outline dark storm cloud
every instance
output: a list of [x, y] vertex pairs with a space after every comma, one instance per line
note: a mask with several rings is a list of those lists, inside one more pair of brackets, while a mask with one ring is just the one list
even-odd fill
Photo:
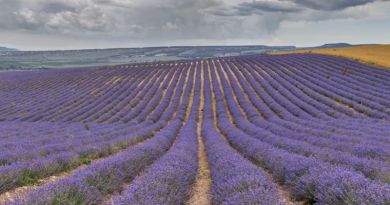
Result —
[[314, 9], [319, 10], [336, 10], [343, 9], [349, 7], [365, 4], [372, 1], [373, 0], [329, 0], [325, 1], [311, 0], [291, 0], [294, 2], [303, 6]]
[[98, 31], [106, 31], [110, 29], [113, 24], [108, 17], [103, 9], [86, 0], [36, 0], [32, 1], [20, 0], [0, 0], [1, 7], [0, 10], [0, 22], [0, 29], [14, 29], [27, 31], [31, 31], [38, 34], [41, 33], [51, 33], [64, 34], [68, 33], [81, 34], [87, 31], [95, 32]]
[[201, 10], [219, 4], [214, 0], [163, 0], [159, 1], [143, 0], [125, 1], [127, 0], [36, 0], [32, 1], [26, 0], [0, 0], [1, 5], [4, 9], [0, 8], [0, 29], [20, 29], [28, 31], [47, 33], [72, 35], [77, 36], [77, 35], [106, 34], [109, 32], [110, 36], [123, 36], [140, 38], [145, 37], [159, 38], [161, 36], [174, 38], [182, 36], [192, 37], [198, 34], [204, 34], [200, 28], [207, 29], [211, 29], [215, 27], [215, 22], [211, 22]]
[[210, 11], [210, 13], [220, 16], [248, 16], [253, 14], [257, 14], [261, 15], [265, 12], [274, 12], [293, 13], [311, 9], [322, 11], [333, 11], [342, 10], [350, 7], [354, 7], [371, 3], [385, 1], [389, 0], [323, 0], [325, 1], [317, 0], [260, 0], [256, 0], [251, 2], [244, 2], [237, 5], [223, 8], [223, 7]]
[[356, 18], [358, 12], [353, 9], [345, 9], [380, 1], [378, 0], [329, 0], [325, 1], [315, 0], [260, 0], [254, 1], [248, 0], [244, 1], [238, 0], [33, 0], [0, 0], [0, 31], [33, 33], [56, 37], [60, 36], [66, 38], [103, 39], [107, 41], [167, 42], [179, 39], [189, 40], [250, 39], [259, 38], [273, 34], [279, 29], [281, 23], [285, 21], [321, 21], [331, 19]]
[[292, 1], [298, 4], [312, 9], [321, 10], [341, 10], [349, 7], [353, 7], [370, 3], [381, 1], [384, 1], [382, 0], [322, 0], [284, 0], [287, 1]]
[[[308, 15], [292, 15], [298, 13], [303, 13], [308, 10], [338, 10], [372, 2], [376, 0], [356, 0], [352, 1], [342, 0], [329, 0], [325, 1], [309, 0], [265, 0], [240, 2], [235, 0], [222, 1], [218, 0], [100, 0], [0, 0], [1, 6], [0, 11], [0, 28], [32, 30], [36, 32], [51, 33], [71, 35], [80, 35], [103, 34], [109, 31], [111, 36], [123, 36], [139, 38], [143, 37], [156, 39], [175, 38], [209, 38], [219, 34], [225, 37], [245, 36], [256, 32], [249, 26], [263, 26], [263, 30], [258, 30], [257, 34], [267, 33], [278, 28], [280, 21], [302, 17], [304, 21]], [[326, 14], [311, 14], [326, 19]], [[242, 29], [240, 33], [234, 32], [238, 28]]]
[[248, 10], [250, 9], [263, 11], [270, 12], [297, 12], [301, 10], [300, 8], [299, 8], [295, 5], [287, 2], [283, 2], [275, 1], [276, 2], [270, 1], [254, 1], [252, 2], [245, 2], [240, 4], [237, 8], [245, 9]]

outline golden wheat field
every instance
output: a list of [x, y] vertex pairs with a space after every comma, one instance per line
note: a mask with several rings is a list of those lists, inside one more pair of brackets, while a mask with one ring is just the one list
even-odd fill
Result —
[[315, 53], [331, 55], [357, 60], [366, 63], [383, 67], [390, 68], [390, 45], [366, 45], [364, 46], [357, 46], [341, 48], [326, 48], [322, 49], [300, 50], [273, 52], [270, 54], [279, 54], [300, 53]]

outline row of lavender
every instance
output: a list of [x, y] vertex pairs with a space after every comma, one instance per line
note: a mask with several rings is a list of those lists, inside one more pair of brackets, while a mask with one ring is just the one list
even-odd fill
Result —
[[[125, 188], [122, 193], [113, 197], [110, 204], [185, 204], [188, 200], [190, 196], [193, 183], [196, 176], [196, 170], [198, 158], [196, 135], [196, 126], [200, 126], [202, 131], [201, 135], [206, 147], [208, 162], [210, 166], [212, 181], [211, 198], [213, 204], [283, 204], [277, 187], [261, 168], [260, 169], [241, 156], [224, 141], [221, 135], [219, 135], [214, 126], [213, 112], [211, 100], [211, 89], [203, 89], [210, 85], [207, 80], [202, 82], [202, 86], [198, 83], [196, 83], [193, 102], [189, 115], [189, 119], [179, 135], [176, 143], [167, 153], [138, 178]], [[203, 77], [207, 79], [209, 70], [202, 68]], [[199, 110], [204, 113], [203, 118], [198, 118], [201, 116]], [[200, 101], [204, 101], [203, 106], [198, 108], [201, 104]], [[199, 83], [200, 78], [197, 78]]]
[[[389, 186], [385, 183], [381, 182], [381, 179], [386, 182], [387, 178], [370, 180], [362, 175], [359, 170], [351, 169], [348, 163], [353, 161], [346, 161], [343, 166], [339, 166], [337, 161], [329, 163], [318, 161], [316, 154], [318, 150], [312, 148], [313, 156], [307, 157], [302, 154], [295, 154], [276, 145], [270, 141], [274, 139], [284, 141], [276, 136], [269, 137], [258, 133], [264, 133], [266, 130], [260, 130], [253, 126], [254, 132], [249, 136], [241, 130], [249, 127], [237, 121], [243, 120], [242, 117], [233, 114], [234, 124], [241, 124], [240, 129], [234, 129], [235, 125], [230, 121], [227, 112], [223, 110], [225, 106], [222, 102], [227, 100], [228, 110], [234, 109], [234, 97], [220, 91], [219, 86], [226, 92], [229, 86], [221, 73], [216, 75], [212, 73], [214, 92], [217, 100], [218, 128], [226, 136], [230, 143], [246, 156], [267, 169], [271, 170], [277, 181], [288, 187], [297, 199], [301, 199], [312, 202], [335, 204], [344, 203], [369, 204], [386, 204], [389, 198]], [[260, 178], [255, 178], [250, 182], [253, 186], [245, 187], [245, 183], [248, 183], [245, 178], [246, 174], [234, 174], [236, 176], [220, 175], [228, 178], [229, 184], [224, 184], [224, 180], [218, 180], [219, 169], [215, 170], [212, 166], [222, 166], [217, 164], [211, 159], [218, 160], [211, 156], [219, 153], [213, 150], [209, 152], [211, 168], [213, 172], [213, 196], [216, 203], [226, 203], [230, 202], [238, 204], [258, 203], [271, 204], [275, 204], [280, 202], [274, 185], [264, 176], [259, 175]], [[207, 121], [207, 126], [203, 128], [206, 141], [208, 140], [209, 132], [214, 133], [214, 140], [217, 140], [217, 134], [212, 126], [213, 121]], [[389, 173], [386, 164], [380, 163], [375, 167], [384, 170], [381, 174], [385, 175]], [[162, 192], [158, 192], [149, 198], [155, 199]], [[134, 198], [129, 197], [126, 202], [119, 201], [125, 203], [133, 202]], [[340, 184], [329, 187], [330, 185], [341, 180]], [[253, 135], [261, 141], [253, 140]], [[299, 146], [293, 143], [289, 147]], [[246, 168], [245, 165], [240, 165], [239, 168]], [[245, 189], [236, 188], [244, 185]], [[274, 164], [275, 157], [279, 160]], [[345, 156], [345, 161], [351, 156]], [[235, 191], [229, 191], [230, 186]], [[304, 148], [303, 145], [296, 150]], [[210, 101], [205, 104], [210, 106]], [[215, 83], [221, 80], [221, 84]], [[220, 96], [226, 96], [225, 100]], [[268, 138], [268, 141], [263, 139], [260, 138]], [[219, 144], [222, 149], [223, 144]], [[256, 183], [261, 183], [255, 187]], [[249, 150], [246, 149], [251, 145]], [[242, 142], [244, 138], [246, 142]], [[243, 177], [242, 179], [235, 177]], [[227, 198], [228, 202], [224, 202]], [[245, 160], [241, 159], [245, 163]]]
[[[306, 154], [317, 154], [332, 161], [337, 160], [341, 161], [343, 160], [348, 164], [353, 163], [349, 159], [353, 160], [358, 168], [368, 172], [367, 169], [376, 169], [373, 167], [384, 168], [384, 161], [390, 156], [388, 149], [384, 146], [365, 138], [360, 138], [360, 143], [356, 143], [357, 137], [352, 138], [348, 138], [348, 142], [339, 142], [334, 139], [323, 137], [320, 145], [318, 142], [319, 137], [317, 136], [307, 135], [299, 131], [295, 131], [296, 127], [302, 127], [302, 125], [296, 125], [287, 129], [282, 126], [278, 126], [283, 123], [270, 123], [262, 121], [256, 113], [256, 109], [251, 106], [251, 100], [245, 100], [245, 96], [246, 92], [241, 91], [240, 87], [236, 82], [228, 70], [221, 68], [217, 63], [217, 72], [218, 72], [224, 88], [231, 87], [233, 92], [226, 90], [225, 95], [228, 99], [232, 99], [237, 98], [237, 102], [241, 105], [243, 112], [237, 109], [231, 112], [235, 114], [234, 119], [238, 125], [245, 116], [254, 126], [254, 128], [244, 127], [248, 134], [254, 135], [260, 131], [267, 134], [268, 138], [272, 140], [280, 146], [285, 146], [300, 145], [300, 147], [305, 147], [305, 149], [301, 148], [295, 150]], [[359, 153], [359, 148], [362, 144], [363, 142], [365, 146], [373, 150], [372, 156], [364, 156], [364, 153]], [[364, 158], [374, 158], [369, 160], [359, 159], [354, 155], [360, 155]], [[321, 147], [321, 150], [311, 150], [312, 145]], [[230, 83], [226, 82], [224, 75], [221, 74], [222, 71], [226, 73]], [[279, 137], [292, 138], [291, 140], [284, 141]], [[389, 170], [384, 170], [380, 172], [386, 173]], [[246, 90], [250, 90], [250, 87], [246, 87]], [[254, 133], [250, 133], [252, 129]], [[349, 152], [349, 154], [343, 153], [345, 152]], [[389, 129], [384, 128], [385, 131]], [[386, 123], [382, 125], [386, 126]], [[302, 142], [303, 138], [305, 142]], [[381, 138], [386, 139], [386, 137]], [[355, 141], [350, 140], [355, 139]]]
[[[201, 126], [202, 128], [213, 179], [213, 203], [218, 204], [245, 204], [249, 203], [264, 204], [283, 204], [278, 192], [277, 187], [262, 169], [253, 165], [228, 145], [213, 127], [213, 113], [210, 89], [200, 89], [210, 85], [209, 80], [202, 82], [199, 77], [202, 69], [208, 76], [208, 71], [197, 66], [194, 90], [189, 93], [190, 86], [186, 88], [185, 96], [174, 120], [154, 137], [142, 144], [127, 149], [119, 153], [77, 171], [65, 179], [42, 186], [25, 196], [18, 198], [10, 204], [97, 204], [110, 202], [114, 204], [183, 204], [187, 201], [196, 176], [198, 163], [198, 152], [196, 126]], [[149, 164], [153, 164], [138, 177], [133, 178]], [[199, 118], [200, 110], [205, 110], [204, 120]], [[106, 197], [116, 192], [121, 193], [112, 197]], [[198, 107], [204, 98], [204, 107]], [[189, 102], [190, 95], [194, 98]], [[165, 150], [168, 153], [162, 154]]]
[[[319, 117], [324, 119], [331, 118], [368, 116], [379, 119], [388, 118], [390, 110], [389, 85], [384, 79], [388, 74], [379, 70], [349, 61], [337, 58], [312, 55], [308, 57], [304, 55], [284, 55], [280, 56], [221, 58], [231, 66], [235, 66], [241, 69], [248, 69], [248, 72], [242, 72], [245, 78], [259, 82], [255, 89], [269, 106], [264, 106], [261, 114], [267, 119], [274, 118], [286, 119], [289, 113], [301, 118]], [[2, 97], [8, 104], [0, 109], [0, 119], [32, 121], [42, 120], [47, 121], [82, 121], [111, 122], [122, 121], [127, 122], [131, 117], [130, 110], [135, 104], [130, 100], [140, 95], [146, 95], [147, 91], [153, 95], [152, 87], [155, 81], [164, 80], [170, 67], [176, 69], [196, 62], [183, 62], [179, 64], [159, 64], [147, 67], [92, 69], [88, 74], [86, 70], [73, 70], [67, 72], [61, 71], [57, 73], [53, 71], [41, 75], [35, 74], [34, 78], [17, 75], [16, 81], [24, 81], [15, 89], [7, 89], [16, 82], [5, 78], [2, 84]], [[343, 76], [341, 70], [345, 67], [350, 67], [349, 77]], [[261, 90], [275, 90], [279, 92], [266, 93]]]
[[[2, 147], [9, 149], [3, 157], [3, 166], [9, 168], [3, 186], [5, 191], [21, 184], [11, 182], [16, 173], [23, 173], [19, 178], [23, 179], [26, 172], [13, 171], [12, 166], [22, 165], [22, 170], [33, 166], [33, 162], [40, 162], [37, 170], [41, 171], [55, 163], [63, 162], [56, 157], [66, 154], [76, 159], [76, 164], [61, 171], [77, 167], [84, 158], [83, 148], [77, 144], [91, 145], [93, 156], [87, 154], [88, 160], [112, 155], [77, 172], [61, 181], [42, 187], [25, 198], [19, 199], [19, 203], [43, 204], [48, 201], [61, 204], [71, 200], [75, 203], [100, 203], [105, 200], [105, 196], [117, 192], [122, 192], [113, 198], [113, 204], [154, 204], [185, 203], [196, 175], [197, 159], [196, 121], [201, 121], [203, 139], [205, 144], [212, 177], [212, 200], [217, 204], [282, 204], [275, 181], [288, 189], [296, 199], [325, 204], [387, 204], [390, 197], [389, 134], [387, 82], [382, 78], [389, 73], [348, 62], [348, 66], [354, 65], [353, 75], [347, 78], [337, 73], [346, 63], [342, 60], [320, 56], [288, 55], [279, 57], [242, 57], [213, 59], [200, 63], [190, 62], [174, 65], [169, 69], [160, 69], [166, 65], [139, 70], [140, 76], [132, 78], [127, 75], [126, 69], [108, 69], [104, 71], [121, 71], [107, 78], [101, 90], [96, 91], [99, 101], [78, 94], [83, 98], [77, 103], [77, 113], [70, 113], [73, 107], [59, 113], [54, 106], [49, 116], [42, 110], [32, 110], [27, 118], [11, 118], [18, 121], [46, 121], [56, 117], [69, 123], [46, 123], [8, 122], [4, 126], [15, 125], [15, 130], [24, 125], [43, 126], [52, 125], [54, 132], [41, 139], [37, 135], [20, 142], [20, 154], [15, 154], [10, 151], [18, 145], [17, 135], [1, 134]], [[204, 118], [200, 120], [198, 111], [200, 95], [204, 95]], [[77, 137], [59, 135], [67, 125], [75, 127], [70, 129]], [[109, 122], [116, 124], [83, 124], [76, 121]], [[133, 181], [134, 177], [152, 163], [154, 164]], [[26, 147], [35, 150], [31, 153], [21, 151]], [[43, 178], [59, 171], [47, 171]], [[95, 130], [93, 134], [86, 134], [86, 128]], [[150, 154], [137, 154], [146, 148]], [[148, 133], [139, 139], [137, 132]], [[130, 146], [142, 141], [146, 142], [139, 145]], [[378, 88], [376, 82], [384, 82]], [[200, 83], [200, 74], [205, 80]], [[118, 144], [125, 144], [118, 150]], [[130, 183], [123, 188], [123, 182]], [[195, 81], [194, 90], [190, 89]]]
[[[148, 119], [141, 122], [133, 122], [132, 125], [119, 123], [115, 124], [64, 123], [43, 123], [9, 122], [0, 124], [5, 127], [15, 126], [14, 130], [20, 130], [14, 134], [16, 135], [6, 136], [10, 134], [6, 129], [1, 136], [0, 146], [2, 147], [2, 151], [0, 155], [1, 162], [0, 173], [0, 183], [1, 193], [10, 190], [15, 187], [33, 183], [42, 178], [61, 172], [73, 169], [82, 164], [88, 164], [91, 160], [108, 156], [130, 146], [141, 142], [151, 137], [168, 123], [172, 119], [183, 92], [189, 92], [183, 90], [186, 83], [190, 85], [186, 80], [187, 73], [189, 73], [189, 79], [193, 78], [193, 68], [189, 68], [184, 69], [171, 69], [175, 74], [166, 86], [167, 92], [162, 96], [163, 89], [157, 89], [158, 94], [151, 96], [142, 98], [138, 104], [149, 105], [144, 109], [139, 109], [134, 118], [141, 116]], [[30, 127], [31, 129], [25, 132], [20, 132], [22, 128]], [[132, 111], [136, 111], [135, 107]]]
[[[186, 109], [194, 103], [193, 110], [197, 109], [197, 104], [190, 101], [190, 95], [194, 95], [193, 84], [195, 77], [194, 69], [189, 69], [182, 73], [180, 79], [180, 83], [176, 86], [177, 90], [168, 93], [174, 94], [173, 99], [169, 99], [169, 108], [164, 111], [164, 115], [168, 115], [172, 117], [167, 122], [167, 126], [159, 131], [152, 137], [143, 143], [127, 148], [121, 152], [96, 162], [85, 168], [76, 170], [76, 172], [62, 180], [39, 187], [36, 191], [30, 193], [26, 196], [18, 198], [8, 203], [13, 204], [74, 204], [91, 204], [102, 203], [107, 195], [120, 191], [123, 183], [130, 182], [150, 164], [161, 157], [165, 152], [176, 148], [170, 148], [174, 142], [176, 147], [178, 147], [187, 136], [181, 133], [186, 133], [191, 132], [191, 126], [195, 121], [194, 116], [197, 113], [189, 114]], [[192, 141], [189, 141], [196, 158], [197, 146], [193, 147]], [[190, 167], [196, 172], [197, 161]], [[199, 87], [200, 83], [198, 80], [196, 87]], [[164, 104], [168, 106], [168, 103], [161, 103], [160, 106]], [[186, 123], [183, 129], [180, 128]], [[155, 111], [160, 110], [156, 107]], [[188, 79], [184, 81], [187, 75]], [[182, 84], [187, 81], [186, 85]]]
[[[1, 87], [2, 91], [2, 98], [11, 102], [10, 104], [5, 104], [2, 110], [3, 118], [8, 120], [19, 119], [30, 121], [42, 120], [47, 121], [51, 121], [73, 119], [75, 113], [84, 112], [96, 108], [94, 103], [107, 100], [111, 97], [115, 97], [119, 93], [128, 98], [121, 98], [122, 103], [127, 103], [122, 106], [136, 104], [130, 104], [132, 99], [137, 92], [143, 89], [151, 89], [155, 81], [168, 73], [167, 67], [152, 68], [155, 72], [145, 72], [144, 68], [124, 69], [92, 69], [89, 73], [76, 70], [70, 70], [67, 74], [51, 72], [42, 76], [38, 75], [31, 79], [26, 76], [20, 76], [16, 79]], [[146, 79], [151, 79], [153, 83], [146, 82], [142, 83], [140, 82]], [[16, 86], [12, 89], [6, 88], [13, 85]]]
[[[269, 171], [279, 183], [287, 187], [297, 199], [326, 204], [341, 204], [345, 203], [360, 204], [386, 204], [390, 198], [389, 173], [389, 166], [387, 162], [380, 160], [370, 160], [364, 159], [368, 156], [356, 157], [337, 152], [331, 149], [324, 149], [319, 146], [311, 145], [306, 143], [302, 140], [292, 140], [288, 133], [286, 136], [272, 134], [267, 128], [261, 129], [262, 126], [256, 126], [248, 120], [247, 115], [242, 114], [246, 105], [240, 103], [238, 100], [243, 98], [233, 96], [233, 88], [225, 78], [226, 75], [221, 73], [221, 67], [214, 68], [214, 62], [210, 62], [213, 90], [215, 95], [218, 126], [229, 142], [235, 148], [245, 156]], [[228, 81], [233, 84], [233, 80]]]

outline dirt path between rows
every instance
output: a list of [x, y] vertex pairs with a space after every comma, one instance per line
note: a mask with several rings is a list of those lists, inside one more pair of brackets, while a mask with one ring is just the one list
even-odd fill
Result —
[[211, 203], [210, 191], [211, 185], [211, 177], [206, 153], [202, 135], [201, 131], [202, 127], [203, 120], [204, 100], [204, 96], [203, 92], [204, 88], [204, 65], [202, 62], [201, 69], [201, 77], [200, 75], [201, 80], [200, 103], [198, 113], [197, 129], [198, 143], [199, 150], [198, 153], [199, 162], [198, 163], [198, 172], [195, 184], [193, 188], [191, 197], [187, 204], [192, 205], [210, 205]]
[[[36, 184], [19, 187], [13, 190], [6, 192], [1, 195], [0, 196], [0, 204], [3, 204], [13, 202], [19, 197], [22, 197], [35, 190], [41, 186], [42, 185], [58, 181], [63, 179], [69, 176], [75, 172], [79, 170], [83, 169], [89, 165], [82, 165], [69, 172], [64, 172], [45, 178], [39, 180]], [[95, 161], [102, 160], [100, 159], [99, 159]]]

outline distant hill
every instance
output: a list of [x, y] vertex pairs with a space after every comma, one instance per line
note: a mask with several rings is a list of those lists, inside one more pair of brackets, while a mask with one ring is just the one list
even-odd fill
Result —
[[327, 43], [329, 44], [325, 44], [317, 47], [315, 48], [336, 48], [349, 47], [353, 46], [352, 44], [344, 43]]
[[7, 52], [12, 51], [18, 51], [18, 49], [11, 48], [3, 47], [0, 46], [0, 52], [3, 51]]
[[202, 59], [216, 57], [248, 55], [256, 55], [271, 51], [294, 50], [296, 46], [277, 46], [255, 45], [243, 45], [239, 46], [183, 46], [161, 47], [127, 48], [94, 49], [72, 50], [35, 51], [0, 51], [0, 70], [14, 70], [52, 68], [100, 66], [107, 65], [135, 63], [166, 61], [172, 61], [190, 59]]

